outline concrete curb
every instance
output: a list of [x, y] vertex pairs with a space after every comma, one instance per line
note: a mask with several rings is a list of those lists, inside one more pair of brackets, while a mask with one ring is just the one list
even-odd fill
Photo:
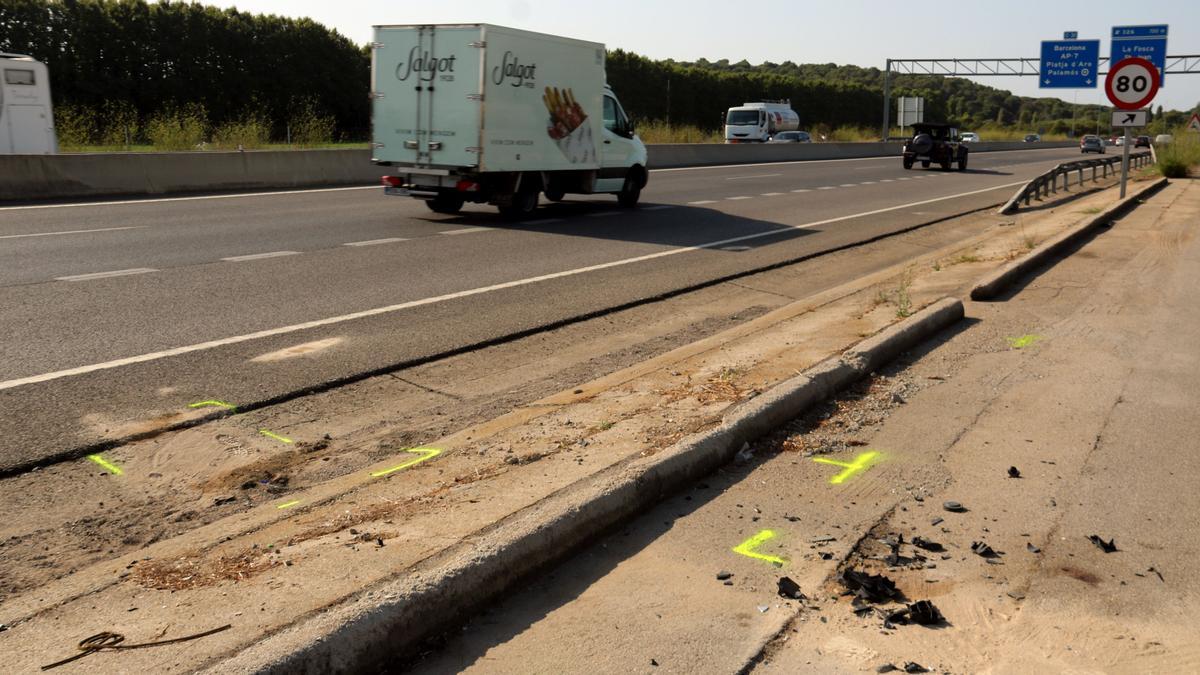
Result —
[[1049, 259], [1072, 247], [1114, 219], [1135, 206], [1139, 200], [1164, 187], [1168, 179], [1162, 178], [1142, 188], [1100, 214], [1075, 227], [1048, 240], [1023, 257], [1008, 264], [985, 277], [974, 286], [970, 293], [970, 300], [981, 301], [989, 300], [997, 296], [1006, 288], [1044, 264]]
[[962, 318], [965, 310], [960, 299], [945, 298], [838, 355], [830, 358], [732, 410], [718, 427], [692, 436], [659, 453], [646, 457], [635, 457], [562, 490], [494, 524], [477, 535], [435, 555], [397, 579], [369, 589], [275, 634], [232, 656], [207, 664], [208, 672], [322, 673], [366, 670], [379, 667], [412, 652], [424, 639], [461, 621], [467, 615], [538, 570], [561, 559], [606, 530], [645, 511], [666, 496], [732, 460], [743, 445], [767, 433]]

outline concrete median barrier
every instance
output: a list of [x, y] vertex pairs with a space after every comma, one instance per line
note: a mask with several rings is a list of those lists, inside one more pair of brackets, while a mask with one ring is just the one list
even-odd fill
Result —
[[[392, 169], [373, 165], [368, 149], [153, 153], [90, 153], [47, 155], [0, 155], [0, 201], [22, 201], [234, 191], [271, 190], [372, 184]], [[649, 168], [675, 168], [738, 164], [899, 156], [902, 144], [896, 141], [887, 143], [742, 144], [658, 144], [649, 146]], [[973, 144], [972, 152], [1069, 147], [1074, 143], [1043, 143], [1034, 145], [1007, 142]]]

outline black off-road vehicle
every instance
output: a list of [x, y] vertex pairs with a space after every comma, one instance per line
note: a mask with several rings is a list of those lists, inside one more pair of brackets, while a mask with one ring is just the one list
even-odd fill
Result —
[[905, 169], [911, 169], [915, 161], [921, 161], [922, 167], [927, 168], [934, 162], [938, 163], [943, 170], [950, 170], [953, 164], [957, 163], [958, 171], [964, 171], [968, 166], [968, 148], [960, 141], [958, 130], [947, 124], [920, 123], [913, 125], [914, 135], [903, 147], [903, 165]]

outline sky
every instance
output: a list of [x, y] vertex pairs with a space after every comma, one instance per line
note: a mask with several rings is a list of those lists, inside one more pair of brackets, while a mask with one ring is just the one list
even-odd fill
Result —
[[[1085, 2], [1010, 0], [998, 2], [923, 0], [748, 1], [744, 0], [605, 0], [596, 3], [567, 0], [204, 0], [204, 4], [296, 17], [307, 16], [362, 44], [371, 41], [373, 24], [490, 23], [599, 42], [654, 58], [693, 61], [699, 59], [760, 62], [833, 63], [882, 68], [888, 58], [978, 58], [1039, 57], [1041, 40], [1061, 39], [1063, 31], [1077, 31], [1081, 39], [1100, 39], [1101, 56], [1109, 55], [1111, 26], [1169, 24], [1168, 54], [1200, 54], [1200, 0], [1089, 0]], [[1024, 96], [1055, 96], [1069, 102], [1107, 104], [1102, 84], [1095, 89], [1040, 90], [1035, 77], [985, 77], [971, 79]], [[1152, 105], [1188, 111], [1200, 101], [1200, 73], [1170, 76]]]

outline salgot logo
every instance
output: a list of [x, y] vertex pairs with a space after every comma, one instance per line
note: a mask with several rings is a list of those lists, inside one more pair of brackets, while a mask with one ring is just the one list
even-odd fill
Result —
[[453, 73], [456, 56], [452, 55], [448, 57], [438, 58], [434, 57], [427, 51], [421, 52], [420, 47], [413, 47], [408, 56], [408, 60], [398, 63], [395, 73], [398, 81], [406, 81], [416, 72], [418, 79], [424, 81], [432, 81], [437, 73]]
[[517, 56], [510, 51], [505, 51], [501, 64], [494, 67], [492, 75], [493, 83], [498, 85], [511, 80], [511, 86], [515, 87], [526, 86], [534, 86], [536, 64], [528, 65], [522, 65]]

